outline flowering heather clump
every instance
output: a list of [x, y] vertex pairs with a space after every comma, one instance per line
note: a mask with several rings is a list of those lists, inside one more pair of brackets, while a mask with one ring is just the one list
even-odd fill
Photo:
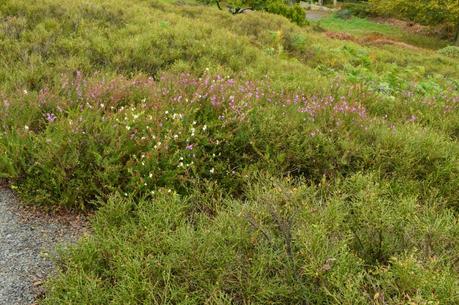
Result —
[[[190, 74], [164, 74], [157, 82], [150, 77], [140, 76], [130, 79], [123, 77], [105, 79], [98, 76], [87, 78], [79, 71], [72, 77], [64, 77], [59, 92], [46, 89], [36, 96], [29, 95], [30, 103], [37, 106], [37, 110], [47, 123], [53, 123], [53, 129], [50, 135], [40, 141], [40, 132], [48, 127], [39, 120], [24, 123], [37, 133], [35, 155], [43, 161], [34, 165], [36, 174], [44, 179], [49, 166], [53, 167], [51, 157], [67, 159], [56, 147], [73, 150], [68, 152], [69, 156], [75, 154], [86, 161], [74, 160], [68, 167], [85, 174], [86, 178], [80, 177], [81, 182], [102, 179], [93, 183], [100, 186], [93, 192], [83, 192], [74, 187], [69, 191], [82, 198], [72, 198], [86, 202], [112, 188], [120, 189], [124, 192], [150, 193], [160, 186], [176, 188], [183, 191], [191, 180], [197, 177], [211, 178], [235, 186], [235, 192], [238, 184], [235, 180], [246, 165], [258, 162], [265, 149], [273, 150], [282, 161], [274, 166], [287, 171], [293, 170], [298, 148], [292, 147], [292, 156], [288, 159], [283, 157], [285, 153], [280, 141], [288, 141], [288, 135], [298, 133], [309, 136], [316, 141], [328, 137], [337, 137], [343, 123], [360, 129], [367, 118], [365, 107], [344, 96], [335, 97], [330, 95], [324, 97], [296, 92], [274, 90], [268, 78], [258, 81], [248, 81], [206, 73], [199, 78]], [[101, 177], [90, 174], [101, 165], [106, 175]], [[310, 174], [316, 179], [321, 169]], [[79, 144], [68, 146], [65, 139]], [[264, 118], [273, 117], [274, 122], [265, 122]], [[304, 166], [319, 159], [308, 159]], [[282, 139], [273, 138], [277, 134], [284, 135]], [[63, 180], [73, 177], [72, 171], [67, 171], [69, 176]], [[261, 124], [269, 124], [260, 131]], [[271, 157], [264, 162], [272, 163]], [[59, 95], [66, 98], [59, 101]], [[327, 162], [322, 155], [323, 162]]]

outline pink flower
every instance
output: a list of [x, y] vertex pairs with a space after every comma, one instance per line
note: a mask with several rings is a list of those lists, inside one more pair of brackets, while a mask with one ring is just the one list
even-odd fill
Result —
[[51, 123], [55, 121], [57, 117], [52, 113], [46, 113], [46, 117], [47, 121]]

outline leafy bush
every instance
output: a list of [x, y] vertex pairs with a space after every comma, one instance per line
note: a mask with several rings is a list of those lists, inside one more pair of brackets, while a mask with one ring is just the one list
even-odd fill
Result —
[[360, 3], [344, 3], [341, 7], [339, 11], [335, 14], [338, 18], [347, 19], [353, 16], [360, 17], [364, 18], [370, 16], [372, 13], [370, 7], [367, 3], [362, 3], [358, 2]]
[[429, 24], [433, 25], [446, 22], [451, 22], [455, 24], [459, 21], [458, 13], [459, 11], [459, 3], [454, 0], [445, 0], [443, 1], [433, 0], [369, 0], [370, 5], [374, 11], [380, 14], [405, 18], [425, 24]]
[[270, 1], [264, 9], [265, 11], [276, 14], [281, 15], [301, 26], [308, 24], [305, 16], [305, 12], [303, 8], [298, 5], [289, 6], [279, 1]]
[[439, 50], [438, 51], [439, 54], [449, 57], [454, 58], [459, 58], [459, 47], [453, 46], [450, 46], [443, 48]]
[[[279, 15], [283, 16], [287, 18], [293, 22], [301, 26], [308, 23], [306, 19], [304, 9], [297, 4], [292, 5], [290, 1], [282, 0], [230, 0], [228, 2], [231, 7], [240, 8], [249, 8], [255, 10], [260, 10]], [[201, 2], [208, 4], [213, 4], [217, 2], [216, 0], [198, 0]]]

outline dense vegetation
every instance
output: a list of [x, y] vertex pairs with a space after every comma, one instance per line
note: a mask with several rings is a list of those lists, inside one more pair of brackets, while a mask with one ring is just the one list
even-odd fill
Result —
[[213, 0], [198, 0], [199, 2], [207, 4], [215, 4], [221, 10], [226, 9], [233, 14], [243, 13], [249, 11], [257, 10], [258, 11], [263, 11], [283, 16], [301, 26], [307, 24], [304, 9], [297, 4], [295, 0], [231, 0], [227, 1]]
[[[59, 273], [49, 281], [43, 304], [457, 304], [459, 300], [459, 144], [459, 60], [452, 46], [438, 50], [414, 34], [408, 39], [389, 28], [356, 18], [349, 20], [331, 18], [317, 27], [301, 27], [280, 16], [259, 12], [232, 15], [213, 6], [145, 0], [101, 0], [92, 2], [69, 0], [5, 0], [0, 5], [0, 173], [26, 201], [48, 207], [59, 206], [80, 210], [97, 208], [92, 234], [62, 254]], [[363, 21], [379, 32], [364, 32]]]
[[393, 16], [410, 20], [424, 24], [430, 25], [447, 24], [451, 24], [454, 29], [456, 45], [459, 45], [459, 2], [456, 0], [368, 0], [371, 5], [371, 10], [376, 13], [385, 16]]

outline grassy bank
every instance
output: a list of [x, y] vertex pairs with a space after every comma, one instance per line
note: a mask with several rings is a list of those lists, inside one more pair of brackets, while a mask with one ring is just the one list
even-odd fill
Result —
[[[419, 45], [373, 44], [314, 31], [313, 27], [299, 27], [283, 17], [257, 12], [235, 15], [197, 4], [131, 0], [72, 1], [40, 0], [30, 4], [27, 0], [4, 1], [0, 5], [0, 173], [25, 200], [48, 207], [62, 206], [71, 209], [98, 209], [91, 235], [67, 252], [59, 263], [60, 273], [50, 280], [43, 304], [456, 304], [459, 298], [457, 213], [459, 207], [459, 61]], [[360, 27], [354, 20], [342, 21], [347, 28]], [[384, 27], [384, 34], [398, 35], [398, 30]]]

